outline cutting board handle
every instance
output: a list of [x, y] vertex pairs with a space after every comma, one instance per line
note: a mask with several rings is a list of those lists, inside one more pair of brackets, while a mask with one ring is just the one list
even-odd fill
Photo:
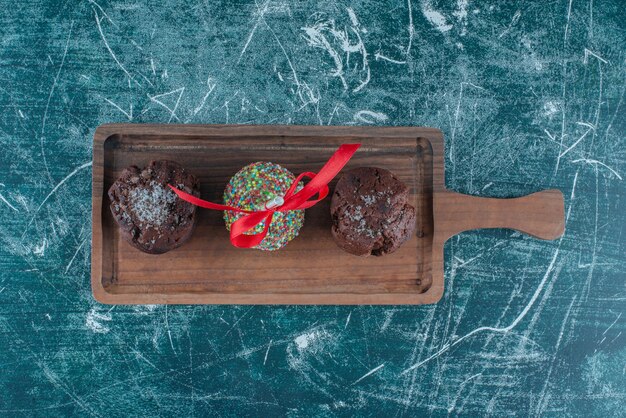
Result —
[[560, 237], [564, 231], [564, 200], [561, 191], [554, 189], [534, 193], [523, 197], [504, 199], [478, 197], [446, 191], [435, 194], [435, 228], [439, 230], [445, 240], [458, 233], [469, 230], [487, 228], [510, 228], [541, 239], [550, 240]]

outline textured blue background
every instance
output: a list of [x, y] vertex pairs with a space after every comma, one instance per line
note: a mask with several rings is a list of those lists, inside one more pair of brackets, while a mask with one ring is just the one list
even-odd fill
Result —
[[[450, 2], [424, 1], [286, 2], [121, 1], [33, 2], [1, 2], [0, 28], [0, 414], [7, 416], [214, 416], [253, 415], [326, 416], [330, 415], [401, 416], [431, 415], [622, 416], [626, 397], [626, 202], [625, 9], [623, 1]], [[446, 244], [446, 293], [439, 305], [415, 307], [104, 306], [94, 302], [89, 285], [91, 140], [95, 128], [103, 122], [137, 122], [400, 125], [439, 127], [446, 136], [447, 187], [479, 196], [511, 197], [547, 188], [561, 188], [566, 198], [567, 231], [561, 241], [543, 242], [506, 230], [468, 232], [453, 238]]]

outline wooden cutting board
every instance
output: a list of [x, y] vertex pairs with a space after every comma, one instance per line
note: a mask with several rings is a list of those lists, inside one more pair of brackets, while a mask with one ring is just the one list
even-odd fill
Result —
[[[512, 228], [542, 239], [555, 239], [564, 232], [564, 202], [560, 190], [549, 190], [514, 199], [479, 198], [448, 191], [444, 185], [443, 135], [438, 129], [413, 127], [362, 127], [110, 124], [97, 127], [93, 145], [92, 238], [92, 290], [97, 301], [109, 304], [424, 304], [438, 302], [444, 289], [443, 246], [448, 238], [465, 230], [481, 228]], [[221, 212], [199, 209], [197, 227], [191, 240], [180, 248], [161, 255], [147, 255], [132, 247], [121, 238], [110, 212], [107, 190], [126, 166], [143, 166], [155, 159], [170, 159], [178, 162], [200, 179], [202, 198], [219, 203], [228, 180], [243, 166], [256, 161], [269, 161], [281, 164], [296, 174], [305, 171], [318, 171], [341, 143], [360, 142], [362, 146], [345, 168], [375, 166], [389, 169], [408, 185], [417, 214], [416, 234], [395, 253], [382, 257], [361, 258], [345, 253], [335, 245], [330, 232], [329, 198], [306, 211], [305, 224], [298, 237], [281, 250], [272, 253], [231, 247]]]

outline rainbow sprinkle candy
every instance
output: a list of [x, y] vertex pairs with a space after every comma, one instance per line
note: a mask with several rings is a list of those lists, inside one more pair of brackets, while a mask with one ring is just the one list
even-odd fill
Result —
[[[279, 165], [269, 162], [257, 162], [244, 167], [231, 178], [224, 192], [224, 204], [230, 206], [252, 211], [265, 210], [265, 204], [278, 196], [283, 196], [295, 180], [295, 176], [291, 172]], [[304, 222], [304, 210], [295, 210], [286, 212], [275, 212], [267, 235], [259, 245], [253, 248], [269, 251], [277, 250], [283, 247], [291, 240], [296, 237]], [[224, 211], [224, 217], [226, 228], [230, 231], [231, 224], [246, 214], [230, 211]], [[265, 220], [247, 233], [251, 235], [262, 232], [265, 226]], [[303, 186], [301, 182], [296, 189], [300, 190]]]

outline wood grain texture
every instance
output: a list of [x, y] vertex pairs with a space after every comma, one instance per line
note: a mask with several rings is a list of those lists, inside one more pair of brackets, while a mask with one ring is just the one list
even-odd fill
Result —
[[[544, 239], [555, 239], [563, 233], [563, 195], [555, 190], [514, 199], [486, 199], [449, 192], [443, 186], [443, 135], [436, 129], [407, 127], [379, 128], [296, 126], [178, 125], [150, 125], [114, 124], [98, 127], [94, 137], [93, 203], [92, 222], [92, 289], [97, 301], [116, 304], [224, 304], [433, 304], [441, 298], [444, 288], [443, 248], [446, 240], [456, 233], [476, 228], [513, 228]], [[274, 253], [237, 249], [230, 245], [220, 212], [200, 210], [197, 227], [192, 240], [180, 248], [159, 256], [146, 254], [133, 248], [122, 239], [109, 211], [106, 191], [124, 168], [130, 165], [145, 165], [152, 159], [168, 158], [177, 161], [201, 180], [203, 198], [218, 202], [229, 178], [243, 166], [256, 161], [275, 161], [294, 172], [317, 171], [340, 143], [360, 142], [362, 146], [346, 167], [375, 166], [390, 169], [409, 187], [412, 204], [417, 208], [416, 234], [394, 254], [383, 257], [354, 257], [336, 247], [331, 236], [328, 202], [323, 202], [308, 210], [300, 236], [284, 249]]]

